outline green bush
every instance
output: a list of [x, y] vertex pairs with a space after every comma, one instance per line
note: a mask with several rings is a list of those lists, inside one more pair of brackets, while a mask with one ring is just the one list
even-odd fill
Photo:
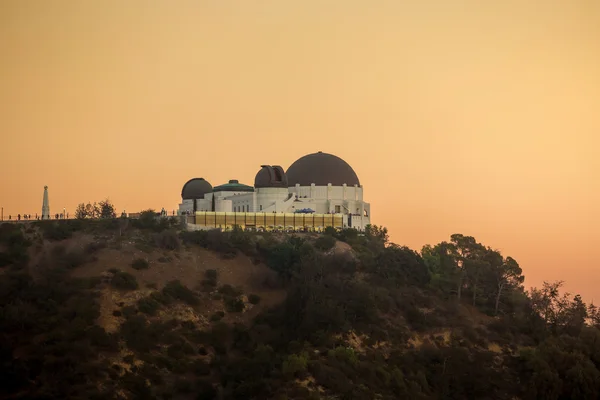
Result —
[[126, 318], [129, 318], [137, 314], [138, 309], [137, 311], [136, 307], [132, 306], [124, 306], [121, 311], [123, 316]]
[[81, 230], [81, 225], [78, 221], [74, 220], [56, 221], [45, 220], [34, 223], [42, 230], [45, 239], [52, 241], [58, 241], [67, 239], [72, 237], [73, 233], [77, 231]]
[[249, 304], [250, 303], [255, 305], [259, 303], [261, 299], [260, 296], [259, 296], [255, 294], [250, 294], [248, 297]]
[[204, 275], [207, 280], [216, 281], [218, 277], [218, 273], [217, 270], [213, 269], [209, 269], [205, 271]]
[[243, 301], [239, 298], [233, 298], [229, 297], [224, 300], [225, 306], [228, 312], [232, 313], [235, 312], [241, 312], [244, 310], [245, 306]]
[[139, 258], [132, 261], [131, 266], [136, 270], [144, 270], [149, 268], [149, 263], [146, 259], [140, 258]]
[[190, 289], [185, 286], [178, 280], [174, 280], [167, 283], [162, 291], [164, 295], [169, 296], [175, 299], [180, 300], [188, 304], [193, 306], [199, 304], [199, 299]]
[[115, 288], [121, 290], [135, 290], [139, 287], [136, 277], [126, 272], [118, 271], [113, 276], [111, 281], [111, 285]]
[[315, 247], [320, 250], [325, 251], [332, 249], [335, 245], [336, 243], [336, 239], [332, 236], [324, 234], [324, 235], [319, 236], [315, 242]]
[[286, 378], [291, 379], [297, 376], [297, 375], [306, 371], [308, 363], [308, 355], [305, 353], [299, 355], [295, 354], [289, 355], [282, 365], [282, 373]]
[[163, 305], [168, 305], [172, 303], [173, 303], [174, 299], [168, 295], [162, 292], [155, 292], [151, 293], [149, 297], [154, 300]]
[[29, 259], [28, 248], [32, 243], [23, 235], [19, 225], [13, 224], [5, 223], [0, 225], [0, 244], [4, 244], [6, 248], [5, 252], [0, 252], [0, 267], [11, 265], [19, 267], [26, 265]]
[[152, 316], [156, 315], [161, 306], [161, 304], [157, 301], [151, 297], [148, 297], [138, 300], [137, 304], [139, 311]]
[[181, 244], [178, 236], [176, 232], [169, 230], [165, 230], [155, 235], [154, 238], [156, 246], [168, 250], [176, 250], [180, 248]]
[[192, 370], [195, 375], [200, 376], [205, 376], [210, 374], [211, 370], [210, 365], [204, 361], [200, 359], [198, 359], [193, 362], [192, 366]]
[[226, 284], [221, 286], [218, 290], [218, 292], [225, 296], [237, 297], [238, 296], [242, 294], [241, 290], [237, 288], [235, 288], [228, 284]]
[[213, 290], [217, 285], [217, 275], [218, 277], [217, 271], [213, 269], [210, 269], [205, 271], [205, 279], [201, 281], [201, 290], [205, 292], [209, 292]]
[[210, 318], [210, 321], [215, 322], [217, 322], [221, 320], [225, 315], [226, 314], [222, 311], [218, 311], [214, 313], [213, 313]]

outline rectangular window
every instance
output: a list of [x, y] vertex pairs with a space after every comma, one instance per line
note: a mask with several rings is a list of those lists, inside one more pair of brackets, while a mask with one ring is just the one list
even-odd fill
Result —
[[259, 207], [261, 212], [263, 208], [261, 204]]
[[341, 207], [338, 205], [336, 205], [335, 208], [335, 213], [340, 213], [341, 211]]

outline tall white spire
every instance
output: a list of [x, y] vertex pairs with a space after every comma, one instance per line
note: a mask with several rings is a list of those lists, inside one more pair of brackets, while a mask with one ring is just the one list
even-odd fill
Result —
[[42, 209], [42, 220], [45, 220], [50, 219], [49, 199], [48, 198], [48, 186], [44, 186], [43, 202]]

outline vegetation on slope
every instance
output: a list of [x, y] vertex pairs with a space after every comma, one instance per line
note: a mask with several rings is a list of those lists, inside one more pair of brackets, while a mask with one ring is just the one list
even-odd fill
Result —
[[[328, 231], [325, 236], [252, 234], [241, 231], [177, 232], [177, 220], [157, 219], [147, 212], [138, 220], [116, 219], [69, 221], [40, 221], [29, 227], [0, 224], [0, 394], [5, 397], [27, 399], [77, 398], [176, 399], [494, 399], [596, 399], [600, 394], [600, 314], [594, 306], [584, 304], [580, 297], [560, 292], [560, 281], [526, 292], [518, 263], [468, 236], [453, 235], [450, 240], [416, 251], [389, 243], [385, 229], [371, 226], [363, 236], [354, 230]], [[225, 283], [215, 268], [199, 272], [195, 282], [174, 280], [143, 286], [135, 278], [157, 267], [149, 257], [158, 251], [163, 265], [201, 247], [231, 260], [247, 257], [276, 271], [280, 281], [264, 280], [264, 287], [284, 287], [288, 296], [279, 304], [268, 307], [257, 295]], [[126, 251], [128, 242], [147, 255], [124, 262], [120, 270], [108, 264], [101, 276], [78, 275], [107, 251]], [[111, 313], [117, 323], [115, 330], [100, 325], [102, 298], [113, 291], [126, 300]], [[69, 244], [83, 234], [94, 238], [81, 249]], [[246, 310], [257, 306], [253, 315]]]

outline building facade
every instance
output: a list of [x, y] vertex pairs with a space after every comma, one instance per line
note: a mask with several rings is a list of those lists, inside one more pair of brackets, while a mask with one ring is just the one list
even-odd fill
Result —
[[[298, 228], [300, 217], [292, 218], [293, 214], [338, 215], [328, 226], [339, 228], [352, 227], [362, 231], [370, 222], [370, 204], [364, 201], [363, 190], [357, 175], [350, 165], [340, 158], [332, 154], [317, 152], [300, 158], [285, 171], [279, 165], [262, 165], [255, 177], [254, 186], [244, 185], [233, 179], [225, 184], [214, 187], [203, 178], [195, 178], [188, 181], [181, 190], [182, 202], [179, 206], [179, 213], [193, 216], [191, 225], [211, 227], [228, 227], [230, 220], [238, 220], [232, 213], [252, 213], [250, 219], [239, 215], [239, 219], [244, 222], [243, 226], [253, 226], [247, 221], [267, 221], [267, 217], [261, 218], [261, 214], [283, 214], [286, 227]], [[330, 221], [326, 218], [318, 217], [313, 219], [302, 217], [302, 221]], [[304, 226], [311, 229], [318, 229], [323, 226], [312, 223]], [[274, 221], [272, 225], [264, 223], [266, 229], [282, 226]], [[217, 223], [217, 218], [225, 224]], [[224, 219], [217, 216], [222, 214]], [[203, 222], [210, 220], [210, 224]]]

